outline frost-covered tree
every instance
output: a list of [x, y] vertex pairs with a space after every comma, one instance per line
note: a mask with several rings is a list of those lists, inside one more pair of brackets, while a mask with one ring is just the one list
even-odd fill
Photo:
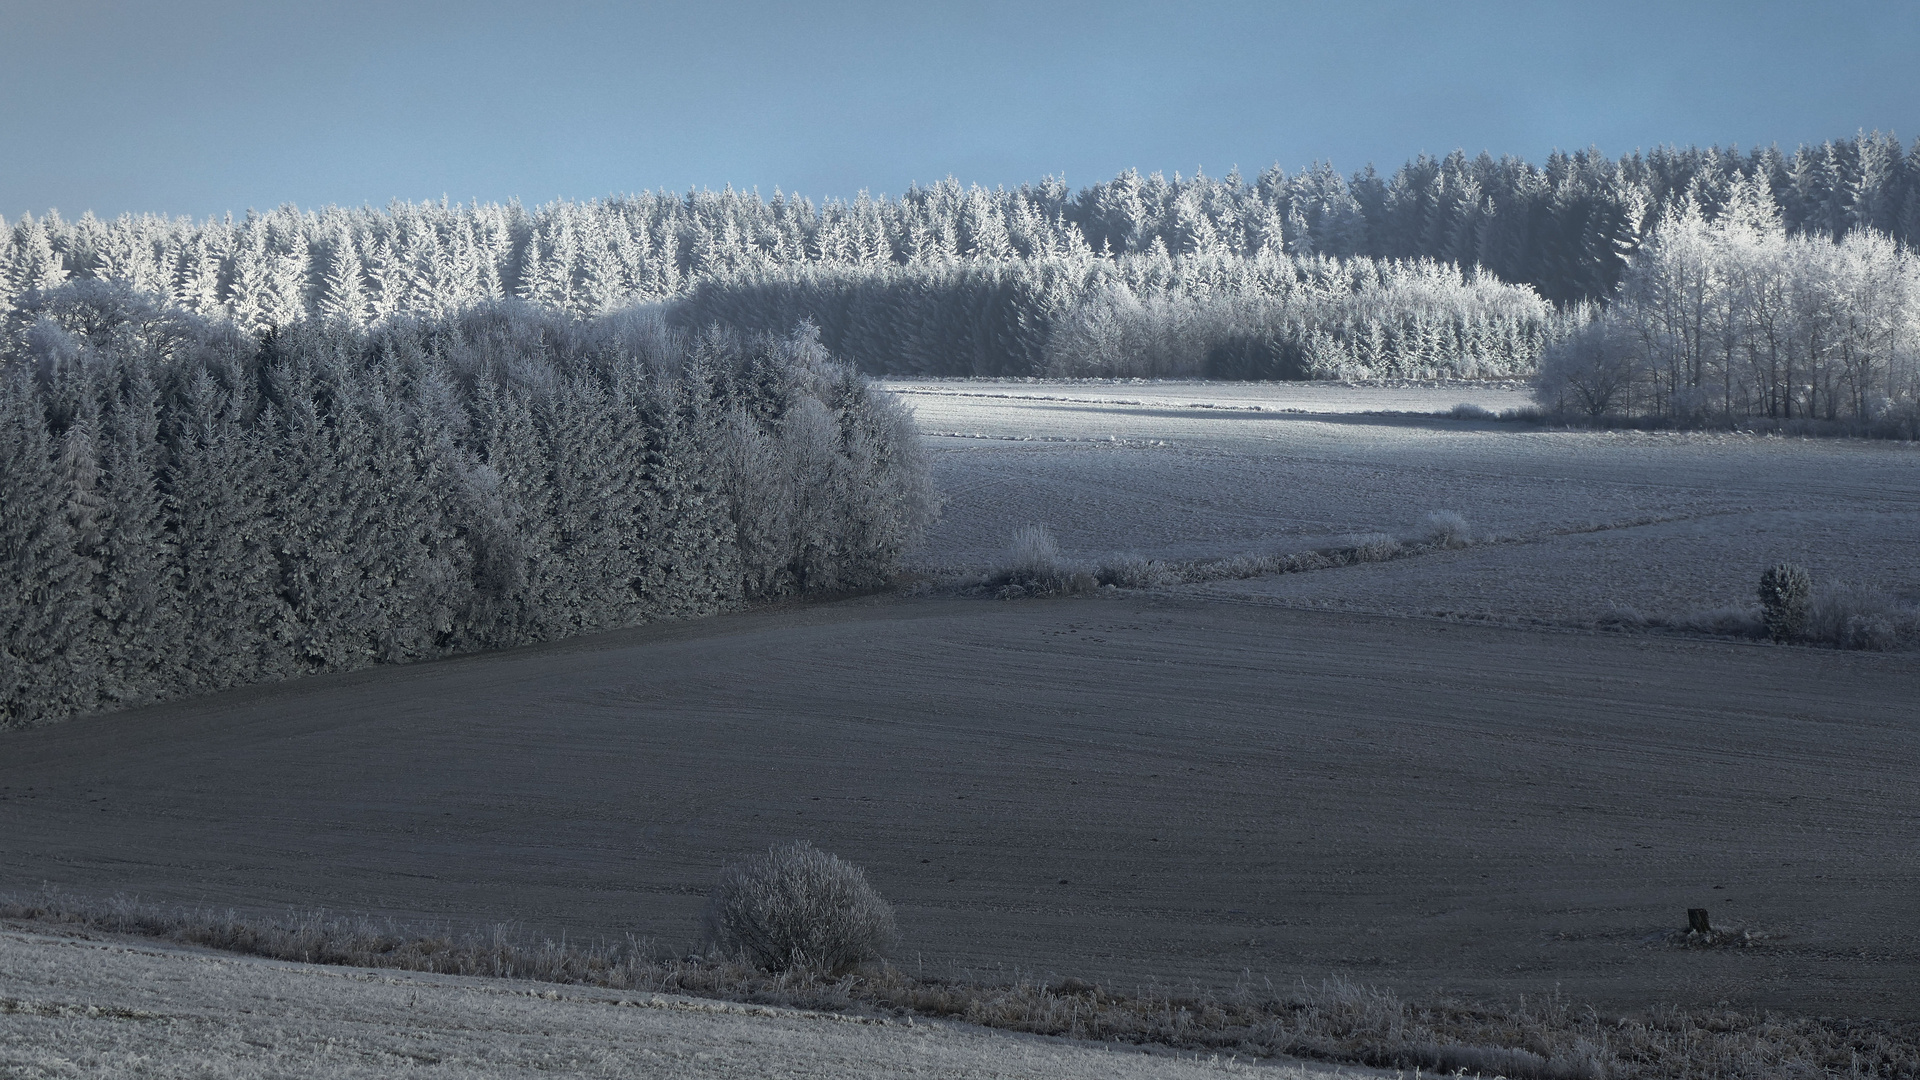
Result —
[[1906, 247], [1877, 229], [1859, 228], [1838, 237], [1790, 233], [1763, 177], [1728, 180], [1711, 215], [1697, 196], [1669, 211], [1633, 257], [1618, 296], [1590, 330], [1573, 336], [1543, 364], [1542, 398], [1549, 403], [1596, 411], [1578, 381], [1604, 355], [1609, 379], [1630, 371], [1626, 385], [1614, 387], [1607, 407], [1697, 422], [1750, 416], [1877, 422], [1893, 414], [1910, 415], [1920, 403], [1920, 264]]
[[301, 320], [252, 333], [172, 308], [119, 282], [84, 280], [33, 293], [0, 342], [0, 725], [311, 672], [404, 661], [721, 610], [749, 598], [878, 584], [925, 523], [933, 505], [915, 435], [899, 410], [826, 353], [814, 335], [686, 335], [647, 311], [588, 321], [518, 305], [481, 307], [439, 320], [403, 320], [369, 333], [341, 320]]

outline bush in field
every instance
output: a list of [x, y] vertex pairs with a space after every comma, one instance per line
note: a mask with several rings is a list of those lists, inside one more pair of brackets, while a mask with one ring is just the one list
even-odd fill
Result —
[[1113, 558], [1101, 564], [1095, 575], [1100, 582], [1124, 588], [1152, 588], [1179, 584], [1185, 580], [1178, 567], [1161, 560], [1152, 560], [1136, 555], [1126, 555]]
[[1041, 525], [1029, 525], [1016, 528], [1009, 547], [1006, 568], [1009, 574], [1017, 579], [1044, 582], [1059, 578], [1064, 571], [1056, 542], [1047, 528]]
[[1447, 548], [1467, 547], [1472, 541], [1471, 529], [1465, 518], [1457, 512], [1449, 510], [1437, 510], [1428, 512], [1423, 521], [1427, 539], [1436, 545]]
[[794, 971], [833, 974], [883, 956], [898, 939], [892, 907], [869, 885], [863, 870], [801, 840], [787, 845], [771, 847], [765, 855], [725, 866], [702, 919], [708, 951], [774, 972]]
[[1806, 569], [1790, 564], [1777, 564], [1764, 572], [1760, 580], [1758, 593], [1763, 610], [1763, 618], [1769, 636], [1779, 642], [1803, 636], [1807, 628], [1812, 596], [1812, 580]]
[[1388, 560], [1401, 553], [1401, 544], [1395, 537], [1386, 533], [1369, 533], [1355, 535], [1347, 538], [1347, 545], [1351, 550], [1351, 557], [1353, 562], [1376, 562]]
[[1015, 530], [1004, 562], [995, 576], [1002, 589], [1002, 598], [1029, 595], [1047, 596], [1062, 593], [1078, 594], [1094, 591], [1099, 583], [1094, 575], [1074, 569], [1062, 559], [1050, 531], [1043, 525], [1027, 525]]
[[1879, 651], [1895, 648], [1900, 642], [1903, 627], [1914, 627], [1917, 614], [1910, 608], [1905, 608], [1882, 590], [1866, 584], [1843, 583], [1818, 589], [1809, 604], [1803, 632], [1806, 638], [1848, 649]]

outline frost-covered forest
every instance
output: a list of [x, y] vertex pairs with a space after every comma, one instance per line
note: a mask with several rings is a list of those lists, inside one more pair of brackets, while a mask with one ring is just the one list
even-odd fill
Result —
[[1662, 150], [1646, 155], [1555, 154], [1544, 166], [1458, 154], [1345, 178], [1331, 169], [1172, 179], [1128, 173], [1072, 194], [1059, 180], [992, 192], [947, 181], [894, 198], [827, 201], [711, 190], [544, 205], [395, 203], [385, 209], [280, 209], [236, 219], [26, 217], [0, 233], [0, 575], [0, 724], [296, 674], [440, 655], [720, 609], [747, 599], [881, 581], [932, 511], [928, 474], [903, 413], [854, 374], [1324, 378], [1541, 376], [1541, 399], [1560, 410], [1700, 422], [1752, 416], [1915, 425], [1920, 351], [1920, 153], [1878, 134], [1796, 151]]
[[1540, 397], [1550, 406], [1595, 415], [1655, 416], [1686, 422], [1751, 417], [1844, 421], [1885, 426], [1888, 433], [1913, 439], [1920, 424], [1920, 264], [1909, 247], [1876, 228], [1856, 228], [1836, 241], [1823, 234], [1791, 233], [1763, 177], [1735, 182], [1725, 202], [1712, 213], [1691, 199], [1670, 208], [1631, 262], [1616, 297], [1602, 315], [1547, 352], [1540, 375]]
[[[1612, 298], [1632, 257], [1670, 211], [1686, 203], [1715, 218], [1739, 185], [1757, 179], [1769, 190], [1788, 234], [1838, 238], [1865, 226], [1904, 242], [1920, 234], [1920, 157], [1876, 133], [1797, 150], [1664, 149], [1612, 159], [1593, 151], [1552, 155], [1542, 167], [1511, 157], [1420, 157], [1383, 178], [1370, 169], [1347, 177], [1322, 164], [1291, 175], [1276, 167], [1252, 179], [1125, 174], [1074, 193], [1059, 179], [994, 191], [945, 181], [892, 198], [825, 201], [733, 191], [654, 194], [524, 208], [518, 204], [395, 203], [385, 209], [276, 210], [213, 222], [149, 216], [24, 218], [0, 239], [0, 305], [73, 277], [119, 280], [202, 315], [230, 317], [247, 330], [321, 317], [367, 325], [401, 315], [438, 318], [490, 300], [516, 298], [590, 317], [640, 303], [678, 303], [683, 325], [714, 315], [771, 328], [802, 312], [822, 327], [824, 344], [869, 370], [923, 374], [1184, 373], [1274, 377], [1503, 374], [1528, 368], [1562, 327], [1544, 316], [1534, 294], [1559, 308]], [[1148, 341], [1145, 352], [1088, 354], [1090, 341]], [[1140, 359], [1173, 341], [1177, 359]]]
[[833, 352], [869, 372], [913, 375], [1256, 378], [1495, 377], [1529, 374], [1541, 350], [1570, 323], [1530, 290], [1429, 260], [1399, 262], [1306, 256], [1155, 253], [1107, 259], [1061, 257], [864, 268], [804, 264], [707, 280], [671, 309], [675, 321], [694, 328], [714, 322], [771, 331], [812, 320]]
[[697, 279], [800, 263], [904, 265], [1081, 254], [1275, 254], [1414, 259], [1483, 266], [1506, 282], [1529, 284], [1555, 304], [1610, 296], [1630, 255], [1667, 210], [1690, 197], [1716, 213], [1739, 179], [1763, 178], [1789, 231], [1836, 238], [1865, 225], [1907, 242], [1920, 236], [1920, 155], [1877, 133], [1798, 149], [1665, 148], [1611, 159], [1594, 150], [1552, 154], [1541, 167], [1515, 157], [1420, 157], [1383, 178], [1369, 168], [1346, 178], [1324, 163], [1291, 175], [1276, 166], [1253, 179], [1125, 174], [1074, 193], [1056, 178], [1010, 190], [963, 188], [953, 180], [912, 189], [897, 199], [810, 200], [731, 191], [653, 194], [525, 209], [518, 204], [395, 203], [386, 209], [281, 210], [204, 223], [150, 215], [66, 222], [54, 214], [23, 222], [0, 245], [9, 290], [73, 275], [123, 279], [205, 314], [229, 310], [244, 324], [285, 320], [305, 311], [372, 317], [395, 313], [434, 314], [481, 298], [514, 296], [587, 314], [683, 296]]
[[0, 725], [252, 682], [496, 647], [725, 609], [751, 598], [870, 585], [882, 579], [931, 513], [927, 473], [905, 412], [804, 336], [683, 335], [646, 312], [589, 321], [523, 307], [481, 307], [439, 320], [397, 322], [372, 331], [310, 320], [262, 335], [160, 304], [117, 283], [84, 281], [36, 294], [13, 317], [0, 385]]

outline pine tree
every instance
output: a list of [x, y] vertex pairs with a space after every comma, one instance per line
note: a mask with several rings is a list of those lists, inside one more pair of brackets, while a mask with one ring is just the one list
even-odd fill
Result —
[[323, 282], [319, 308], [322, 317], [343, 322], [354, 327], [365, 326], [371, 313], [363, 267], [350, 234], [343, 228], [335, 237], [330, 254], [330, 268]]

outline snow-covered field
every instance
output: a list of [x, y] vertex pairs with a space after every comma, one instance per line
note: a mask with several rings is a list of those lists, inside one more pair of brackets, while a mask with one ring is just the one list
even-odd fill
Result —
[[1885, 442], [1786, 439], [1727, 434], [1570, 431], [1507, 423], [1390, 414], [1443, 412], [1464, 401], [1494, 410], [1527, 402], [1510, 384], [1359, 387], [1324, 384], [1268, 384], [902, 381], [888, 384], [913, 405], [932, 446], [946, 516], [913, 559], [926, 569], [963, 569], [993, 564], [1018, 524], [1045, 524], [1070, 556], [1091, 562], [1116, 554], [1186, 558], [1297, 552], [1360, 533], [1410, 533], [1427, 510], [1456, 510], [1492, 542], [1463, 551], [1343, 570], [1207, 585], [1202, 593], [1291, 605], [1399, 614], [1440, 614], [1586, 624], [1618, 607], [1665, 616], [1752, 602], [1757, 576], [1774, 561], [1800, 562], [1822, 581], [1867, 581], [1896, 592], [1920, 592], [1920, 446]]
[[[732, 1077], [853, 1078], [969, 1077], [1046, 1080], [1164, 1078], [1171, 1080], [1253, 1074], [1256, 1068], [1224, 1058], [1168, 1055], [1016, 1035], [945, 1022], [908, 1022], [568, 986], [285, 963], [124, 941], [100, 941], [0, 929], [0, 1074], [20, 1080], [84, 1077], [202, 1078], [212, 1080], [275, 1077], [375, 1078], [652, 1077], [703, 1080]], [[1294, 1064], [1258, 1068], [1257, 1075], [1274, 1080], [1392, 1075], [1370, 1070]]]

